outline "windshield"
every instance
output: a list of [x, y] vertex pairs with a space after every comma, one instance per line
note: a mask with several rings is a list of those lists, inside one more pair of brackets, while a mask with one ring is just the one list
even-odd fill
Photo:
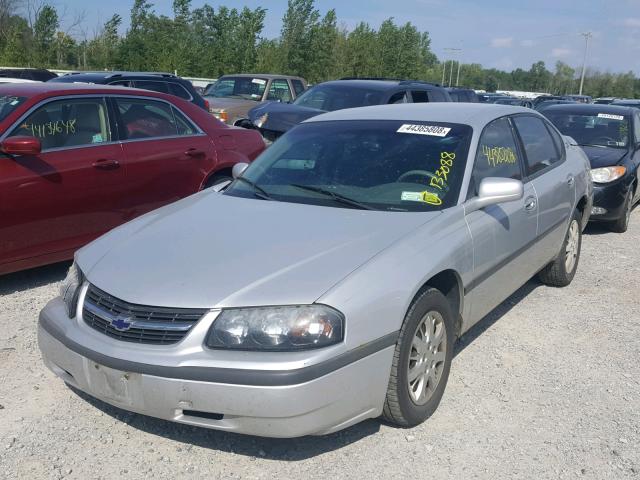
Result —
[[210, 96], [221, 98], [239, 98], [258, 101], [261, 100], [267, 84], [267, 79], [262, 78], [242, 77], [223, 77], [208, 87], [204, 94]]
[[234, 182], [226, 191], [226, 195], [337, 207], [370, 209], [392, 211], [422, 211], [439, 210], [456, 204], [465, 167], [472, 128], [466, 125], [432, 122], [378, 120], [314, 122], [297, 126], [282, 137], [249, 166], [242, 176], [243, 180]]
[[12, 95], [0, 95], [0, 122], [6, 118], [17, 108], [26, 100], [26, 97], [20, 97]]
[[317, 85], [308, 90], [296, 99], [293, 103], [296, 105], [326, 111], [332, 111], [342, 109], [373, 105], [379, 105], [382, 101], [382, 92], [377, 90], [351, 86], [339, 85]]
[[553, 111], [555, 112], [545, 112], [546, 116], [560, 131], [564, 135], [572, 137], [579, 145], [588, 146], [598, 146], [618, 148], [626, 148], [629, 140], [629, 121], [627, 117], [623, 115], [604, 113], [599, 113], [590, 115], [567, 112]]

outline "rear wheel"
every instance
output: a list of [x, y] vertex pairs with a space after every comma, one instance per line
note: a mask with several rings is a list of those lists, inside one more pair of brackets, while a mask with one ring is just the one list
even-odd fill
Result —
[[541, 281], [547, 285], [561, 287], [569, 285], [573, 279], [577, 270], [581, 249], [582, 232], [581, 227], [581, 216], [580, 212], [576, 210], [573, 215], [564, 241], [560, 252], [556, 258], [541, 271], [538, 275]]
[[627, 231], [629, 225], [633, 202], [633, 191], [631, 188], [626, 195], [623, 210], [620, 217], [615, 221], [610, 224], [610, 229], [614, 232], [619, 233], [623, 233]]
[[430, 288], [415, 299], [406, 316], [396, 345], [383, 413], [383, 418], [393, 424], [404, 427], [410, 427], [421, 423], [433, 414], [440, 402], [446, 386], [451, 366], [454, 342], [454, 317], [448, 301], [440, 291]]

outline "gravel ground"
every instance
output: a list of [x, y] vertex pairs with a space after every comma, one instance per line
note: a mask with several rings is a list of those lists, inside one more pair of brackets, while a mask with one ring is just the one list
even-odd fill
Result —
[[630, 231], [621, 235], [590, 226], [585, 236], [579, 271], [572, 285], [564, 289], [547, 288], [532, 280], [463, 337], [458, 345], [448, 386], [438, 412], [424, 424], [411, 430], [397, 429], [372, 420], [330, 436], [285, 440], [262, 439], [179, 425], [121, 411], [69, 389], [42, 365], [36, 341], [36, 314], [55, 293], [68, 263], [0, 277], [0, 477], [5, 478], [338, 478], [577, 478], [601, 479], [640, 478], [640, 309], [638, 299], [640, 271], [640, 208], [633, 214]]

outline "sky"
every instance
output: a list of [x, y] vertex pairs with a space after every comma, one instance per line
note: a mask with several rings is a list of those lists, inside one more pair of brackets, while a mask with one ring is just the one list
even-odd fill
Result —
[[[455, 59], [465, 63], [476, 63], [509, 71], [518, 67], [529, 69], [532, 63], [542, 59], [551, 70], [558, 59], [576, 68], [582, 65], [586, 42], [580, 32], [592, 32], [586, 66], [603, 71], [620, 72], [632, 71], [640, 76], [640, 0], [406, 0], [316, 0], [316, 6], [323, 14], [332, 7], [336, 10], [338, 21], [350, 29], [362, 20], [376, 27], [385, 19], [393, 17], [397, 23], [411, 22], [421, 31], [427, 31], [432, 39], [432, 49], [440, 59]], [[50, 0], [60, 12], [64, 11], [63, 24], [81, 12], [85, 15], [86, 29], [91, 33], [116, 12], [123, 17], [126, 29], [133, 0]], [[271, 39], [279, 35], [282, 17], [287, 5], [287, 0], [193, 0], [192, 4], [194, 8], [207, 3], [216, 8], [221, 5], [232, 7], [267, 8], [264, 36]], [[171, 15], [171, 0], [151, 0], [157, 13]], [[454, 54], [448, 52], [448, 48], [462, 49]]]

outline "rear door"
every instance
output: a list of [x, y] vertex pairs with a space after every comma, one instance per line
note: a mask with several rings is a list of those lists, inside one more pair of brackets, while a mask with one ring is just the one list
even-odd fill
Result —
[[133, 217], [197, 192], [216, 161], [216, 153], [210, 138], [201, 131], [186, 115], [171, 104], [163, 100], [144, 97], [120, 96], [113, 98], [115, 112], [118, 118], [119, 130], [127, 166], [127, 187], [130, 192], [129, 203], [129, 215]]
[[518, 115], [513, 119], [526, 159], [525, 165], [528, 180], [534, 187], [538, 197], [539, 209], [539, 214], [537, 235], [539, 239], [535, 251], [535, 256], [537, 263], [545, 263], [557, 255], [564, 239], [569, 220], [575, 201], [575, 181], [570, 165], [566, 162], [563, 141], [552, 137], [552, 127], [548, 126], [546, 121], [536, 116], [530, 115]]
[[[465, 217], [473, 240], [474, 258], [474, 278], [466, 287], [471, 303], [471, 314], [467, 320], [466, 328], [484, 316], [529, 279], [536, 272], [528, 256], [529, 249], [535, 241], [537, 228], [537, 200], [535, 191], [531, 183], [524, 183], [524, 197], [517, 201], [498, 204], [471, 213]], [[475, 197], [482, 178], [497, 177], [519, 179], [523, 178], [523, 159], [517, 144], [511, 124], [507, 116], [494, 121], [486, 126], [480, 137], [468, 192], [467, 198]]]
[[123, 202], [125, 175], [121, 145], [115, 141], [114, 134], [104, 98], [87, 96], [44, 102], [14, 125], [6, 136], [33, 136], [41, 139], [42, 153], [32, 156], [0, 156], [0, 264], [75, 249], [124, 221]]

